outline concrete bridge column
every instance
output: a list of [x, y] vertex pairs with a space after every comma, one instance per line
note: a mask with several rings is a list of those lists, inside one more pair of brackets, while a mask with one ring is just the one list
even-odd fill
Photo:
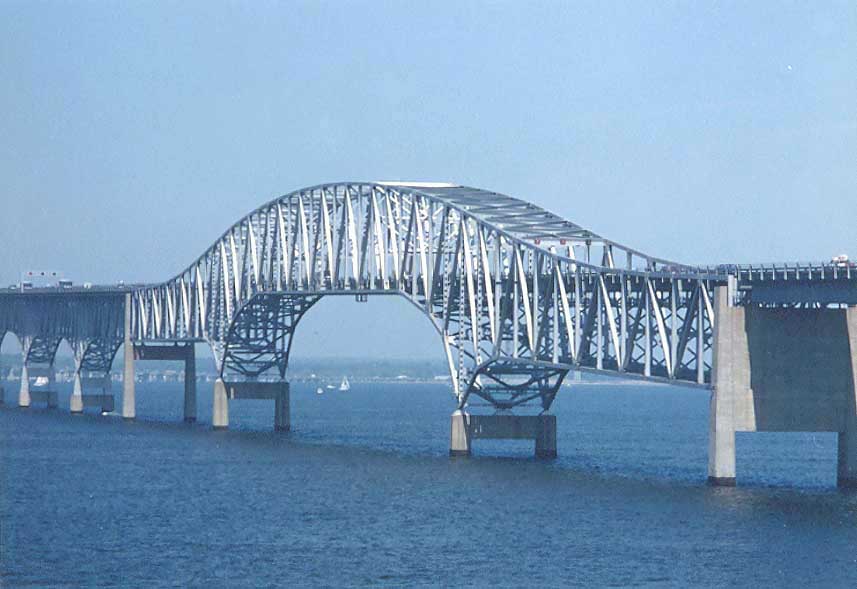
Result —
[[74, 375], [73, 387], [73, 391], [70, 397], [70, 412], [73, 414], [79, 414], [83, 412], [83, 408], [82, 385], [80, 372], [76, 371]]
[[135, 401], [135, 361], [134, 346], [131, 337], [131, 293], [125, 295], [124, 322], [124, 344], [123, 342], [124, 356], [123, 389], [122, 402], [122, 417], [125, 419], [134, 419], [136, 414]]
[[857, 488], [857, 307], [849, 307], [846, 311], [848, 333], [852, 372], [851, 377], [853, 382], [846, 404], [846, 410], [843, 429], [838, 435], [838, 454], [837, 483], [839, 487]]
[[184, 394], [184, 421], [191, 424], [197, 420], [197, 402], [195, 356], [195, 352], [194, 343], [187, 344], [185, 363]]
[[287, 381], [281, 384], [281, 389], [275, 398], [275, 412], [274, 427], [275, 431], [290, 431], [290, 385]]
[[551, 414], [545, 414], [540, 416], [538, 423], [535, 440], [535, 454], [537, 458], [557, 458], [557, 439], [556, 416]]
[[750, 372], [749, 347], [745, 323], [745, 311], [743, 307], [731, 306], [728, 286], [715, 287], [715, 313], [712, 387], [710, 407], [708, 482], [715, 485], [734, 486], [736, 479], [735, 434], [738, 425], [735, 413], [736, 398], [741, 395], [745, 396], [750, 389]]
[[18, 407], [26, 408], [30, 407], [31, 401], [29, 385], [29, 372], [26, 360], [22, 365], [20, 387], [18, 403]]
[[469, 428], [470, 416], [461, 410], [457, 410], [452, 414], [451, 419], [450, 456], [469, 456], [471, 452], [470, 433]]
[[229, 422], [228, 405], [228, 401], [226, 385], [222, 378], [218, 377], [214, 383], [213, 398], [213, 402], [212, 425], [214, 429], [224, 429], [228, 428]]

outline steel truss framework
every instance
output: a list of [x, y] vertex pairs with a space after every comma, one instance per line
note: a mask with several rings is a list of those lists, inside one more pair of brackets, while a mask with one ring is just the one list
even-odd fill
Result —
[[[0, 343], [7, 332], [18, 335], [26, 365], [52, 366], [58, 345], [65, 338], [74, 350], [77, 371], [106, 376], [128, 326], [135, 343], [208, 341], [222, 376], [232, 379], [285, 379], [294, 330], [305, 312], [323, 296], [350, 295], [362, 301], [369, 295], [402, 295], [425, 314], [440, 335], [460, 409], [475, 396], [498, 411], [530, 404], [547, 411], [567, 371], [577, 369], [702, 385], [710, 383], [714, 313], [712, 302], [713, 287], [727, 282], [734, 304], [772, 306], [836, 306], [857, 304], [857, 265], [850, 263], [692, 267], [657, 259], [603, 238], [525, 201], [483, 190], [441, 183], [344, 182], [303, 189], [270, 201], [239, 220], [187, 269], [162, 284], [131, 288], [99, 287], [66, 291], [44, 289], [23, 293], [0, 291]], [[131, 326], [124, 325], [126, 294], [131, 296]]]
[[235, 379], [285, 378], [292, 335], [301, 316], [324, 295], [399, 295], [405, 297], [428, 317], [440, 335], [455, 392], [461, 408], [474, 396], [499, 410], [533, 403], [548, 410], [564, 375], [571, 369], [595, 370], [698, 384], [708, 383], [713, 319], [712, 284], [725, 280], [723, 275], [654, 258], [612, 242], [525, 201], [482, 190], [446, 184], [356, 183], [321, 184], [280, 197], [251, 212], [228, 230], [190, 266], [168, 282], [133, 291], [132, 334], [137, 341], [206, 340], [211, 346], [221, 373]]
[[36, 293], [19, 296], [5, 294], [0, 301], [0, 344], [8, 332], [18, 336], [25, 365], [53, 368], [57, 349], [63, 340], [67, 341], [73, 352], [76, 372], [84, 376], [92, 376], [107, 381], [115, 355], [123, 341], [123, 321], [124, 295], [118, 292], [78, 293]]

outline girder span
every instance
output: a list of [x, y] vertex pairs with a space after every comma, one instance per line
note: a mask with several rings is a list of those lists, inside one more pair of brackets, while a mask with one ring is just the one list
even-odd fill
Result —
[[588, 369], [705, 384], [708, 380], [713, 316], [710, 288], [724, 276], [654, 258], [612, 242], [524, 201], [482, 190], [446, 184], [368, 183], [323, 184], [284, 195], [251, 212], [228, 230], [188, 268], [165, 283], [135, 290], [132, 294], [132, 333], [135, 340], [206, 340], [212, 345], [219, 368], [249, 378], [284, 377], [293, 329], [302, 314], [322, 296], [396, 294], [406, 297], [428, 316], [441, 335], [454, 389], [462, 407], [472, 393], [498, 408], [509, 408], [537, 399], [546, 410], [563, 376], [570, 369]]

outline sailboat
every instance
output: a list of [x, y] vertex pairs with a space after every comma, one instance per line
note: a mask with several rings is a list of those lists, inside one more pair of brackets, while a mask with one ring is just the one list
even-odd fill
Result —
[[348, 377], [343, 377], [342, 381], [339, 387], [339, 390], [344, 392], [350, 390], [350, 384], [347, 378]]
[[324, 390], [323, 391], [322, 387], [318, 387], [316, 391], [316, 394], [320, 395], [323, 394]]

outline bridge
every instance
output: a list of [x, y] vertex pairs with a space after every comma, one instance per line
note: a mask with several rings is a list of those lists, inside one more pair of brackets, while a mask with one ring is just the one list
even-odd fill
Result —
[[39, 402], [55, 407], [54, 362], [59, 343], [66, 339], [74, 353], [75, 375], [69, 410], [79, 414], [86, 407], [115, 410], [109, 374], [115, 355], [123, 348], [124, 370], [120, 412], [127, 419], [135, 418], [135, 361], [178, 360], [185, 361], [185, 420], [196, 420], [195, 342], [208, 343], [218, 370], [213, 393], [213, 428], [228, 427], [230, 400], [266, 399], [275, 401], [275, 430], [290, 429], [288, 367], [293, 335], [303, 315], [324, 296], [401, 296], [415, 306], [436, 329], [447, 361], [456, 405], [451, 417], [450, 454], [469, 454], [473, 440], [483, 438], [533, 439], [538, 457], [556, 456], [556, 419], [549, 411], [567, 372], [576, 370], [711, 389], [709, 480], [715, 484], [735, 484], [735, 431], [827, 431], [839, 433], [838, 483], [857, 487], [857, 266], [846, 262], [760, 266], [691, 266], [656, 258], [605, 238], [526, 201], [484, 190], [446, 183], [342, 182], [305, 188], [270, 201], [241, 218], [185, 269], [164, 283], [116, 287], [46, 288], [0, 291], [0, 339], [14, 333], [24, 354], [18, 406]]

